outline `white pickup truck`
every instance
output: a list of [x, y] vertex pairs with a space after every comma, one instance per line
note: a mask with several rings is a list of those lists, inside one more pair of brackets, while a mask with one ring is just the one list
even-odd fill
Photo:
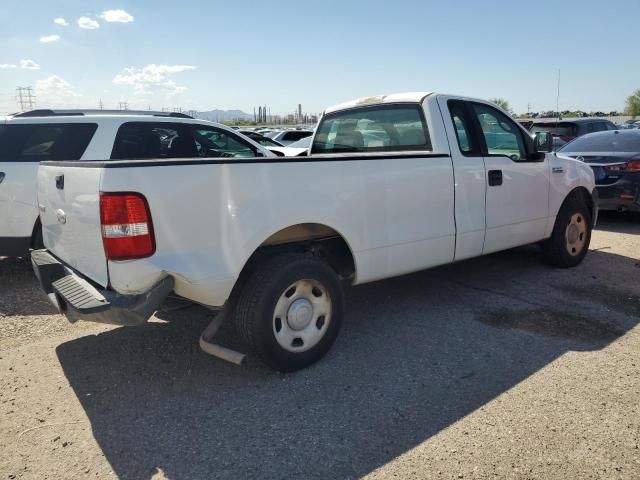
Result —
[[480, 100], [430, 93], [407, 93], [358, 99], [325, 110], [306, 157], [227, 156], [212, 158], [42, 162], [38, 174], [38, 199], [45, 249], [32, 252], [32, 263], [44, 291], [71, 321], [82, 319], [125, 325], [144, 324], [171, 292], [204, 306], [226, 307], [249, 349], [274, 369], [288, 371], [302, 368], [323, 357], [339, 331], [343, 312], [343, 285], [369, 282], [540, 241], [554, 265], [568, 267], [579, 264], [586, 254], [597, 215], [593, 171], [584, 163], [550, 153], [551, 135], [539, 134], [534, 141], [521, 126], [493, 104]]

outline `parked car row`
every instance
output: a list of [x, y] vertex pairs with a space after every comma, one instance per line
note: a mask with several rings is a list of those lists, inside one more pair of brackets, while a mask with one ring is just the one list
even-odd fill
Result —
[[638, 119], [632, 119], [625, 121], [621, 126], [620, 124], [619, 129], [640, 129], [640, 120]]
[[583, 135], [596, 132], [616, 130], [617, 126], [611, 121], [604, 119], [575, 119], [577, 120], [543, 121], [534, 121], [528, 130], [533, 134], [543, 131], [549, 132], [553, 135], [554, 143], [554, 148], [557, 149], [574, 139]]

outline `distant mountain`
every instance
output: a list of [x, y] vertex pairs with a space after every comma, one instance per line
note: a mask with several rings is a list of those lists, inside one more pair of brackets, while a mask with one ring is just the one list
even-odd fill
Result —
[[211, 121], [220, 122], [224, 122], [240, 120], [253, 120], [253, 115], [244, 112], [240, 110], [223, 110], [215, 109], [209, 111], [197, 112], [197, 116], [202, 119]]

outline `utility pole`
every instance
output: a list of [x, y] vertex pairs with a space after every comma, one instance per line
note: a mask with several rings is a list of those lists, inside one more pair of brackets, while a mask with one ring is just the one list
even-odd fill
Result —
[[128, 102], [124, 101], [120, 101], [122, 102], [119, 102], [119, 109], [122, 110], [128, 110]]
[[32, 92], [32, 87], [17, 87], [16, 92], [16, 100], [18, 104], [21, 111], [26, 111], [33, 110], [35, 106], [35, 97]]
[[562, 119], [561, 118], [559, 108], [560, 85], [560, 75], [561, 71], [562, 70], [558, 69], [558, 75], [557, 92], [556, 111], [558, 116], [558, 120]]
[[102, 110], [103, 110], [103, 106], [104, 107], [102, 99], [99, 99], [99, 109]]

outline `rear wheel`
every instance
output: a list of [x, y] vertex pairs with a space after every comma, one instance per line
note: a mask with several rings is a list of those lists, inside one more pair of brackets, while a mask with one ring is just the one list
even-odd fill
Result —
[[574, 267], [581, 263], [587, 252], [590, 243], [592, 224], [590, 212], [584, 202], [577, 198], [573, 198], [566, 201], [558, 214], [551, 238], [547, 240], [543, 246], [550, 261], [555, 265], [561, 267]]
[[284, 254], [267, 260], [258, 267], [249, 278], [242, 289], [236, 305], [235, 318], [242, 336], [249, 349], [268, 365], [279, 371], [294, 371], [305, 367], [319, 360], [329, 349], [335, 340], [341, 324], [343, 305], [343, 293], [338, 276], [326, 262], [312, 256], [300, 254]]

